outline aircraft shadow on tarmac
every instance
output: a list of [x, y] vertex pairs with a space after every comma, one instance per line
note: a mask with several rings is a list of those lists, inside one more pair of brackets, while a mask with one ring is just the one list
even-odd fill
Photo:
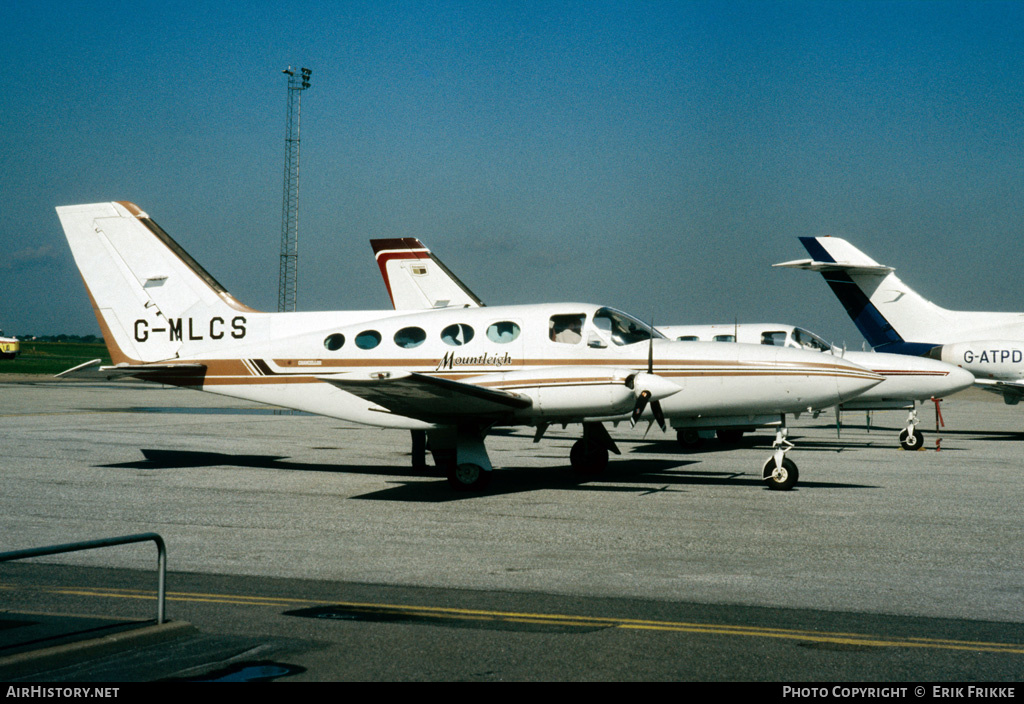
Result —
[[[548, 489], [579, 490], [642, 494], [686, 492], [687, 487], [714, 485], [748, 487], [764, 487], [756, 473], [739, 473], [688, 469], [689, 465], [699, 464], [699, 460], [624, 458], [612, 461], [601, 475], [580, 475], [565, 467], [506, 467], [496, 470], [497, 475], [487, 490], [479, 493], [454, 492], [438, 469], [431, 465], [418, 470], [408, 466], [395, 466], [309, 463], [288, 461], [284, 456], [233, 454], [203, 451], [152, 449], [141, 449], [144, 459], [137, 461], [98, 465], [102, 467], [150, 470], [165, 470], [210, 467], [239, 467], [288, 471], [331, 472], [342, 474], [375, 475], [395, 478], [387, 488], [351, 498], [355, 499], [437, 503]], [[797, 488], [861, 489], [874, 487], [862, 484], [803, 481]]]
[[994, 441], [1010, 441], [1019, 442], [1024, 441], [1024, 432], [1016, 431], [983, 431], [953, 430], [942, 430], [940, 436], [956, 436], [971, 437], [972, 439], [989, 442]]
[[410, 469], [395, 467], [291, 462], [285, 456], [233, 454], [203, 451], [153, 449], [141, 449], [144, 459], [135, 461], [101, 465], [102, 467], [150, 470], [180, 469], [206, 467], [239, 467], [263, 469], [331, 472], [355, 474], [409, 476]]
[[[1024, 441], [1024, 431], [976, 430], [960, 430], [947, 427], [942, 427], [937, 430], [927, 422], [921, 422], [917, 427], [926, 433], [928, 438], [936, 436], [942, 437], [957, 436], [985, 441]], [[842, 433], [867, 432], [880, 437], [894, 439], [904, 426], [871, 425], [870, 429], [862, 424], [849, 423], [841, 426]], [[826, 430], [834, 429], [834, 425], [807, 426], [807, 427]], [[843, 442], [842, 436], [835, 442]]]
[[[657, 439], [638, 441], [629, 449], [630, 453], [647, 454], [663, 454], [702, 455], [741, 450], [761, 450], [771, 452], [774, 436], [745, 436], [737, 441], [724, 442], [717, 439], [706, 439], [694, 445], [683, 447], [673, 440]], [[797, 449], [841, 452], [862, 449], [899, 449], [895, 433], [889, 435], [879, 434], [878, 438], [866, 439], [862, 438], [850, 439], [839, 438], [827, 440], [806, 438], [796, 434], [790, 434], [789, 439], [796, 444]]]

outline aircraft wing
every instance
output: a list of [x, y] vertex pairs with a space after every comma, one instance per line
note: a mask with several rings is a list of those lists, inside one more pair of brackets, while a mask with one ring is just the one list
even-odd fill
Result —
[[975, 382], [979, 387], [987, 391], [1001, 395], [1005, 403], [1009, 405], [1017, 405], [1024, 396], [1024, 383], [1008, 382], [980, 379], [976, 379]]
[[496, 419], [511, 415], [515, 411], [532, 407], [532, 401], [529, 397], [511, 392], [486, 388], [478, 385], [410, 372], [353, 372], [333, 375], [317, 376], [318, 379], [382, 407], [393, 413], [431, 423], [451, 424], [464, 420], [485, 418]]

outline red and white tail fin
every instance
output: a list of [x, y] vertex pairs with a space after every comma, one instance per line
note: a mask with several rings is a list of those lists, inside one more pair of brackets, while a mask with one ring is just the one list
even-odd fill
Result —
[[396, 310], [413, 310], [455, 307], [483, 307], [483, 302], [416, 238], [371, 239], [372, 248], [393, 305]]

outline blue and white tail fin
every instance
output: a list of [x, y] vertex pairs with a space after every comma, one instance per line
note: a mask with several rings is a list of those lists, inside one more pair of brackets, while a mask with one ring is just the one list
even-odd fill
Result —
[[843, 239], [832, 237], [803, 237], [799, 239], [813, 259], [776, 264], [777, 267], [799, 268], [820, 272], [851, 318], [870, 345], [879, 351], [909, 354], [923, 354], [939, 343], [933, 333], [948, 325], [949, 312], [924, 299], [900, 281], [892, 268], [880, 264]]
[[483, 307], [483, 302], [416, 238], [396, 238], [392, 239], [374, 239], [370, 241], [379, 267], [393, 305], [396, 310], [415, 310], [454, 307]]
[[177, 359], [185, 355], [189, 347], [196, 348], [238, 335], [246, 314], [257, 312], [238, 302], [137, 206], [126, 201], [60, 207], [56, 209], [77, 265], [83, 278], [114, 364], [143, 364]]
[[1005, 324], [1018, 317], [1014, 314], [954, 311], [943, 308], [925, 299], [899, 279], [892, 268], [880, 264], [843, 239], [835, 237], [801, 237], [800, 240], [812, 258], [781, 263], [777, 267], [797, 268], [820, 272], [862, 334], [872, 347], [879, 351], [907, 354], [924, 354], [938, 344], [970, 338], [978, 332]]

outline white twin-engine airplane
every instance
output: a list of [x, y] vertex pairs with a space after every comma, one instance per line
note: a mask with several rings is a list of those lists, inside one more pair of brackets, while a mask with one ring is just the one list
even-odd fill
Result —
[[[843, 358], [880, 375], [885, 381], [840, 405], [843, 410], [881, 410], [904, 409], [909, 411], [906, 428], [900, 433], [900, 445], [909, 451], [923, 447], [924, 436], [917, 427], [916, 403], [932, 398], [940, 398], [969, 387], [974, 379], [969, 373], [939, 361], [899, 355], [838, 350], [817, 336], [794, 326], [766, 324], [744, 325], [658, 326], [658, 331], [673, 340], [692, 342], [726, 342], [796, 348]], [[443, 264], [431, 251], [415, 238], [370, 240], [377, 262], [395, 309], [411, 310], [457, 306], [477, 307], [485, 304]], [[746, 430], [765, 425], [779, 425], [778, 415], [750, 413], [733, 417], [724, 417], [703, 411], [689, 416], [681, 414], [671, 419], [681, 445], [690, 446], [699, 442], [699, 433], [715, 429], [723, 440], [737, 441]], [[784, 434], [776, 442], [785, 441], [784, 421], [778, 432]]]
[[931, 357], [962, 368], [973, 374], [976, 383], [985, 389], [1002, 395], [1005, 403], [1015, 406], [1024, 394], [1024, 313], [955, 311], [942, 308], [920, 296], [897, 277], [893, 268], [879, 264], [844, 239], [836, 237], [803, 237], [799, 239], [812, 258], [781, 263], [774, 266], [819, 271], [869, 344], [878, 351]]
[[899, 443], [905, 450], [917, 450], [923, 446], [924, 435], [917, 427], [917, 404], [933, 398], [940, 399], [969, 387], [974, 383], [974, 377], [966, 371], [937, 360], [886, 353], [842, 350], [804, 329], [790, 325], [762, 324], [725, 324], [696, 326], [659, 326], [658, 330], [671, 339], [694, 341], [733, 342], [793, 347], [840, 356], [847, 360], [881, 375], [884, 381], [855, 398], [840, 405], [839, 410], [908, 410], [907, 425], [899, 434]]
[[[582, 472], [601, 471], [616, 446], [602, 423], [653, 415], [659, 420], [698, 415], [783, 414], [834, 406], [881, 382], [880, 376], [844, 360], [789, 348], [737, 345], [711, 345], [671, 342], [633, 317], [607, 307], [580, 303], [395, 311], [263, 313], [241, 304], [205, 271], [144, 212], [129, 202], [60, 206], [57, 210], [114, 364], [97, 370], [103, 375], [123, 375], [295, 409], [374, 426], [426, 431], [436, 463], [445, 468], [450, 485], [461, 490], [482, 488], [492, 473], [483, 438], [493, 426], [535, 426], [538, 441], [550, 424], [582, 423], [584, 436], [571, 448], [571, 465]], [[779, 446], [762, 470], [768, 487], [789, 490], [797, 480], [796, 467]]]

